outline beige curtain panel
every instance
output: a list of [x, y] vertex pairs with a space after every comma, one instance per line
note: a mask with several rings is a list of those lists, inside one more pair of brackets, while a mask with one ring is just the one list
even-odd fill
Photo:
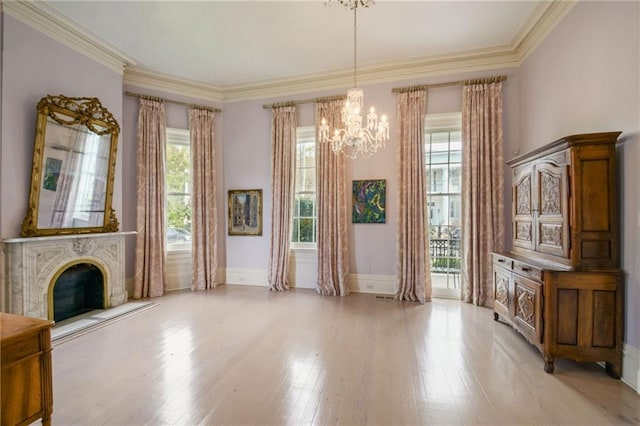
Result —
[[191, 287], [192, 291], [216, 288], [217, 261], [218, 221], [216, 195], [216, 155], [215, 146], [214, 111], [199, 109], [189, 109], [192, 173], [192, 282]]
[[294, 105], [272, 108], [272, 146], [271, 161], [272, 185], [272, 197], [270, 255], [268, 273], [268, 283], [271, 291], [285, 291], [289, 289], [288, 271], [291, 234], [292, 213], [294, 201], [294, 193], [296, 146], [297, 109]]
[[[317, 239], [318, 271], [317, 292], [322, 295], [335, 295], [344, 296], [349, 294], [347, 275], [349, 271], [347, 237], [347, 200], [345, 170], [345, 156], [333, 154], [330, 143], [324, 143], [317, 141], [317, 222], [318, 230]], [[343, 100], [330, 100], [316, 103], [316, 135], [318, 135], [318, 125], [324, 117], [331, 128], [329, 134], [333, 134], [333, 129], [340, 127]]]
[[427, 95], [425, 90], [417, 90], [397, 94], [397, 112], [400, 131], [400, 138], [398, 144], [398, 229], [397, 246], [398, 264], [396, 299], [403, 301], [416, 301], [422, 303], [430, 301], [432, 292], [429, 256], [428, 231], [428, 220], [426, 210], [426, 179], [424, 145], [424, 125]]
[[492, 266], [491, 252], [504, 250], [503, 156], [502, 82], [467, 85], [463, 89], [462, 135], [463, 139], [462, 166], [462, 253], [462, 300], [476, 305], [491, 306], [493, 301], [492, 288]]
[[137, 136], [137, 177], [136, 266], [134, 290], [134, 298], [162, 296], [165, 292], [166, 280], [165, 264], [166, 260], [165, 231], [165, 184], [165, 110], [163, 102], [147, 99], [140, 99]]

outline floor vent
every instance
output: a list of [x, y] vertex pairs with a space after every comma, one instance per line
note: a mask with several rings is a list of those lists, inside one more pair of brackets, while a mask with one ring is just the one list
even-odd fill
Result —
[[377, 300], [382, 300], [391, 301], [395, 300], [395, 298], [394, 296], [376, 295], [375, 298]]

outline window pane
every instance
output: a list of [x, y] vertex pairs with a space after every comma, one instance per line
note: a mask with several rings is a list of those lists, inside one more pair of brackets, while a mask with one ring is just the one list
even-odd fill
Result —
[[300, 211], [299, 216], [302, 217], [315, 217], [315, 197], [303, 196], [299, 198]]
[[452, 165], [449, 169], [449, 186], [448, 193], [461, 193], [461, 167], [458, 165]]
[[166, 176], [167, 192], [169, 193], [173, 192], [186, 193], [190, 193], [190, 171], [191, 167], [190, 160], [190, 149], [188, 145], [167, 144], [166, 161]]
[[168, 227], [189, 231], [191, 231], [191, 205], [190, 196], [176, 195], [167, 195], [167, 221]]
[[299, 241], [299, 219], [295, 218], [293, 220], [292, 237], [292, 241], [296, 242]]
[[309, 218], [299, 219], [300, 226], [299, 233], [299, 242], [315, 242], [315, 219]]
[[302, 177], [301, 185], [298, 189], [302, 192], [315, 192], [316, 185], [315, 182], [315, 168], [309, 167], [304, 168], [300, 170]]
[[430, 160], [431, 164], [445, 164], [449, 162], [449, 151], [441, 152], [432, 151], [430, 156]]
[[452, 131], [449, 133], [451, 142], [452, 144], [457, 143], [461, 143], [462, 139], [461, 131], [459, 130], [457, 131]]

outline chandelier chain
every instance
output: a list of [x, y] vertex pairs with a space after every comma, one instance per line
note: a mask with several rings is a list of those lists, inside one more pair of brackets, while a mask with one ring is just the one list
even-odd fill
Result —
[[358, 10], [357, 3], [356, 4], [353, 9], [354, 9], [354, 55], [353, 59], [354, 63], [354, 83], [353, 88], [357, 87], [357, 8]]

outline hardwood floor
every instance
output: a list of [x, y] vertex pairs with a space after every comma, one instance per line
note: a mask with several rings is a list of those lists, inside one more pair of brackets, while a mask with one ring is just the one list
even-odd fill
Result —
[[545, 374], [541, 354], [508, 326], [493, 321], [493, 311], [450, 300], [437, 299], [424, 305], [376, 299], [373, 295], [356, 294], [346, 297], [322, 297], [307, 289], [274, 294], [260, 287], [222, 286], [207, 292], [177, 292], [151, 300], [159, 305], [53, 347], [54, 394], [53, 425], [193, 425], [197, 424], [260, 425], [344, 424], [348, 425], [523, 424], [599, 425], [640, 423], [640, 395], [618, 380], [612, 379], [597, 365], [558, 360], [554, 375]]

